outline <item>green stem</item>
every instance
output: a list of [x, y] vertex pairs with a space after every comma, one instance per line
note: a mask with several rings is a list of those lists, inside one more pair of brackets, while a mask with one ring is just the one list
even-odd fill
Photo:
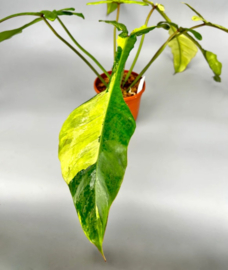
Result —
[[159, 13], [167, 22], [171, 22], [171, 19], [162, 11], [158, 9], [156, 9]]
[[[113, 42], [114, 48], [114, 58], [115, 60], [116, 46], [117, 48], [116, 39], [117, 39], [116, 34], [116, 27], [114, 27], [113, 37], [114, 41], [113, 39], [114, 44]], [[119, 18], [120, 10], [120, 5], [118, 2], [117, 7], [116, 21], [118, 22]]]
[[[127, 74], [123, 83], [123, 87], [124, 86], [131, 74], [131, 72], [132, 72], [137, 61], [139, 56], [144, 42], [145, 34], [143, 34], [141, 39], [136, 55], [130, 68]], [[153, 12], [156, 7], [154, 6], [153, 6], [148, 15], [145, 22], [145, 26], [147, 26], [150, 18]]]
[[178, 34], [178, 30], [170, 36], [167, 40], [158, 50], [148, 63], [145, 67], [139, 74], [134, 81], [128, 88], [126, 91], [129, 92], [131, 87], [133, 87], [140, 79], [143, 75], [148, 69], [150, 66], [157, 58], [162, 52], [171, 40]]
[[42, 14], [41, 16], [47, 25], [56, 36], [71, 49], [88, 65], [102, 82], [107, 88], [107, 84], [106, 83], [100, 75], [96, 70], [80, 53], [81, 52], [79, 52], [70, 44], [55, 31], [55, 30], [44, 17]]
[[[183, 34], [188, 36], [189, 37], [191, 35], [188, 35], [187, 30], [180, 33], [179, 34], [179, 30], [178, 30], [172, 34], [168, 39], [160, 48], [152, 58], [150, 61], [146, 66], [140, 73], [129, 87], [128, 86], [127, 92], [129, 91], [131, 87], [135, 85], [142, 76], [147, 70], [150, 66], [157, 58], [165, 48], [169, 42], [173, 39], [178, 37]], [[193, 29], [201, 27], [207, 25], [205, 23], [191, 27], [191, 29]]]
[[[204, 22], [203, 24], [197, 25], [190, 28], [190, 29], [194, 29], [199, 28], [206, 25]], [[186, 30], [182, 32], [177, 35], [176, 37], [178, 37], [183, 34], [186, 35], [188, 30]], [[188, 36], [190, 36], [189, 34]]]
[[23, 13], [19, 13], [8, 16], [0, 20], [0, 24], [1, 23], [9, 19], [20, 16], [30, 15], [35, 16], [39, 16], [39, 17], [43, 14], [39, 13], [29, 12], [25, 12]]
[[220, 30], [225, 31], [227, 34], [228, 32], [228, 30], [224, 28], [222, 28], [218, 26], [214, 25], [209, 22], [206, 22], [208, 23], [204, 23], [208, 26], [213, 27]]
[[109, 79], [110, 77], [110, 76], [103, 66], [99, 63], [97, 59], [94, 57], [86, 50], [78, 43], [69, 31], [62, 21], [58, 16], [57, 19], [66, 32], [74, 43], [89, 57], [96, 63]]

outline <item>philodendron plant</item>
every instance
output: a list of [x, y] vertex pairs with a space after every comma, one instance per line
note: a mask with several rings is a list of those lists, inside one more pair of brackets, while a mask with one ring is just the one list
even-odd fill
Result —
[[[83, 14], [74, 12], [75, 8], [67, 8], [59, 10], [34, 12], [27, 12], [11, 15], [1, 20], [0, 22], [19, 16], [36, 16], [33, 21], [17, 29], [6, 31], [0, 33], [0, 43], [20, 33], [26, 28], [36, 23], [43, 21], [58, 38], [63, 42], [87, 64], [106, 86], [106, 90], [95, 96], [74, 110], [65, 121], [59, 134], [59, 156], [63, 177], [69, 187], [82, 228], [88, 238], [98, 249], [105, 259], [102, 245], [110, 207], [118, 192], [122, 182], [127, 164], [127, 148], [136, 126], [135, 121], [128, 107], [124, 101], [120, 88], [125, 84], [133, 69], [141, 51], [145, 35], [155, 29], [160, 28], [169, 31], [168, 38], [151, 58], [144, 56], [147, 62], [145, 66], [129, 87], [127, 91], [136, 83], [167, 46], [170, 46], [173, 55], [175, 74], [184, 71], [196, 53], [199, 48], [214, 74], [214, 80], [220, 82], [222, 64], [217, 60], [217, 56], [213, 53], [203, 49], [197, 40], [202, 40], [202, 35], [194, 29], [206, 26], [213, 27], [228, 32], [225, 27], [207, 21], [203, 16], [190, 6], [186, 4], [197, 15], [192, 17], [193, 22], [201, 21], [200, 23], [188, 28], [179, 26], [168, 18], [163, 5], [154, 3], [146, 0], [140, 1], [112, 0], [88, 3], [89, 5], [108, 4], [108, 14], [116, 10], [116, 21], [102, 21], [114, 26], [114, 62], [111, 76], [99, 61], [78, 43], [60, 18], [64, 15], [69, 16], [74, 15], [84, 18]], [[129, 33], [126, 26], [118, 22], [121, 4], [135, 4], [151, 7], [148, 15], [143, 25]], [[123, 81], [123, 72], [128, 57], [136, 42], [138, 37], [142, 37], [139, 46], [128, 74]], [[51, 22], [58, 21], [75, 45], [73, 46], [55, 31]], [[148, 26], [150, 17], [155, 10], [165, 19], [153, 26]], [[91, 63], [92, 60], [106, 75], [109, 79], [108, 84]], [[121, 32], [117, 39], [116, 30]]]

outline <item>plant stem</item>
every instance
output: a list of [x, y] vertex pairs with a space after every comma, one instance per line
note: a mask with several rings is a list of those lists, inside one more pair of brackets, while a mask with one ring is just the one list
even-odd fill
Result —
[[[140, 54], [142, 47], [144, 42], [145, 34], [143, 34], [141, 39], [136, 55], [130, 68], [127, 74], [123, 83], [123, 87], [124, 86], [131, 74]], [[153, 6], [148, 15], [145, 22], [145, 26], [147, 26], [150, 18], [154, 10], [155, 8], [156, 10], [156, 6]]]
[[[117, 48], [116, 41], [117, 37], [116, 36], [116, 27], [114, 27], [113, 37], [114, 41], [113, 39], [114, 44], [113, 42], [114, 46], [114, 58], [115, 60], [116, 46]], [[120, 10], [120, 5], [118, 2], [117, 7], [116, 21], [118, 22], [119, 18]]]
[[41, 15], [42, 19], [44, 20], [47, 25], [56, 36], [71, 49], [88, 65], [102, 82], [107, 88], [107, 84], [106, 83], [100, 75], [96, 70], [87, 60], [87, 59], [83, 58], [85, 57], [81, 55], [80, 52], [79, 52], [70, 44], [55, 31], [55, 30], [44, 17], [45, 16]]
[[[203, 24], [197, 25], [190, 28], [191, 29], [195, 29], [206, 25], [204, 22]], [[177, 35], [176, 37], [178, 37], [183, 34], [186, 36], [188, 30], [186, 30], [182, 32]], [[190, 36], [189, 34], [188, 37]]]
[[156, 9], [159, 13], [167, 22], [171, 22], [171, 19], [162, 11], [158, 9]]
[[168, 39], [158, 50], [148, 63], [145, 67], [139, 74], [136, 78], [128, 88], [126, 91], [129, 92], [131, 87], [135, 85], [139, 80], [142, 76], [147, 70], [150, 66], [157, 58], [162, 52], [171, 40], [178, 34], [178, 30], [172, 34]]
[[[172, 39], [176, 38], [183, 34], [189, 37], [190, 36], [187, 32], [187, 30], [180, 33], [179, 32], [178, 28], [168, 39], [160, 48], [152, 58], [148, 64], [146, 66], [140, 73], [129, 87], [128, 86], [127, 92], [129, 91], [131, 87], [135, 85], [142, 76], [161, 53]], [[201, 27], [206, 25], [204, 22], [203, 24], [197, 25], [190, 28], [191, 29], [193, 29]], [[194, 44], [196, 42], [195, 40]]]
[[228, 30], [224, 28], [222, 28], [216, 25], [214, 25], [209, 22], [207, 22], [206, 25], [212, 27], [213, 27], [220, 30], [225, 31], [227, 34], [228, 32]]
[[29, 12], [25, 12], [23, 13], [19, 13], [8, 16], [0, 20], [0, 24], [1, 23], [9, 19], [20, 16], [32, 15], [33, 16], [39, 16], [39, 17], [43, 14], [39, 13]]
[[66, 32], [74, 43], [89, 57], [98, 65], [108, 78], [110, 78], [110, 76], [103, 66], [99, 63], [97, 59], [94, 57], [86, 50], [78, 43], [69, 31], [62, 21], [58, 16], [57, 19]]

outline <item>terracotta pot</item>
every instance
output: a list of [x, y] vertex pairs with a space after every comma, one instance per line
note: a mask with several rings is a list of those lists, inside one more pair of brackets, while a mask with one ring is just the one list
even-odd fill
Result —
[[[141, 98], [142, 95], [145, 90], [145, 82], [144, 82], [142, 90], [137, 94], [133, 96], [124, 98], [124, 100], [130, 109], [131, 112], [135, 120], [136, 120], [139, 112], [139, 110]], [[97, 87], [97, 84], [100, 83], [100, 79], [97, 77], [94, 82], [94, 88], [96, 92], [96, 93], [100, 93], [100, 92]], [[100, 75], [104, 78], [107, 76], [104, 73]], [[133, 72], [131, 74], [138, 75], [137, 73]], [[108, 71], [109, 74], [113, 73], [111, 72], [113, 71]], [[123, 71], [126, 73], [129, 71], [127, 70]]]

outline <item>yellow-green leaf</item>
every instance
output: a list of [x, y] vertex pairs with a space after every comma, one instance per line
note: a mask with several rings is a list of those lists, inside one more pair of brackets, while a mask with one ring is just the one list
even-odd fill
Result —
[[165, 9], [163, 5], [161, 4], [157, 4], [158, 9], [163, 12], [165, 11]]
[[201, 17], [197, 16], [193, 16], [192, 19], [194, 21], [203, 21], [205, 20]]
[[[195, 44], [189, 39], [185, 36], [181, 35], [169, 42], [169, 44], [168, 44], [172, 51], [174, 64], [175, 73], [183, 72], [186, 68], [190, 62], [195, 56], [198, 50]], [[173, 27], [172, 26], [169, 31], [169, 33], [171, 36], [174, 32]]]

